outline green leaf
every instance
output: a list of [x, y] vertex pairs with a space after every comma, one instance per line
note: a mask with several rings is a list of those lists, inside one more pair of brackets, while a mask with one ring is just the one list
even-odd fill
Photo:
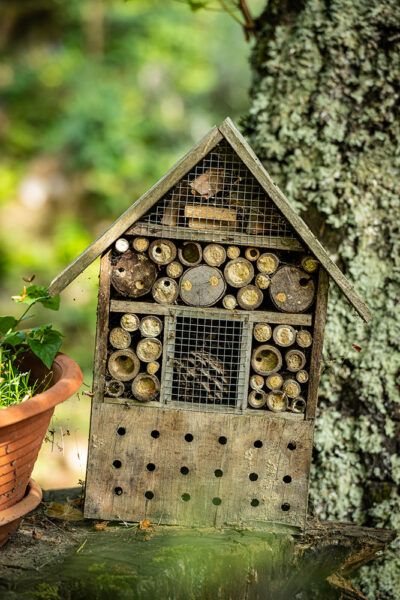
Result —
[[30, 305], [35, 303], [40, 302], [43, 306], [52, 310], [58, 310], [60, 303], [60, 296], [50, 296], [46, 287], [38, 285], [33, 285], [23, 289], [21, 296], [13, 296], [14, 301]]
[[17, 320], [14, 317], [10, 316], [3, 316], [5, 317], [0, 317], [0, 332], [1, 334], [5, 334], [17, 324]]
[[5, 335], [3, 339], [2, 340], [2, 345], [5, 345], [16, 346], [23, 343], [25, 340], [26, 335], [24, 331], [19, 331], [15, 332], [11, 332]]
[[53, 363], [53, 361], [62, 344], [62, 337], [61, 333], [55, 330], [49, 328], [44, 330], [40, 340], [35, 337], [28, 337], [27, 342], [33, 353], [50, 369]]

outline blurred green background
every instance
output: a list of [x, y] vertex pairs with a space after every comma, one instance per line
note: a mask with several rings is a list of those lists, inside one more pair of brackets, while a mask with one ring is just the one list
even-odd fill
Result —
[[[25, 279], [35, 274], [35, 283], [45, 285], [151, 185], [214, 124], [229, 115], [234, 119], [248, 110], [247, 89], [249, 85], [248, 48], [241, 29], [226, 13], [219, 11], [191, 11], [187, 3], [172, 0], [166, 1], [37, 0], [0, 3], [0, 209], [1, 229], [0, 250], [0, 314], [18, 314], [18, 307], [10, 305], [10, 296], [21, 291]], [[48, 438], [34, 471], [34, 476], [43, 488], [75, 486], [85, 475], [90, 398], [81, 393], [57, 409]], [[85, 390], [90, 390], [94, 339], [98, 266], [97, 261], [63, 293], [60, 313], [43, 313], [35, 308], [35, 322], [53, 321], [65, 336], [63, 350], [77, 360], [84, 371]]]

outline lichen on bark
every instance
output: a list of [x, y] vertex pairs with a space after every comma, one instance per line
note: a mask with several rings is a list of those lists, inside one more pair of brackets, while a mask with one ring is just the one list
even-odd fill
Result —
[[[372, 309], [373, 321], [368, 327], [361, 322], [335, 287], [331, 288], [312, 476], [311, 499], [314, 512], [322, 518], [351, 520], [362, 524], [400, 529], [400, 460], [398, 455], [400, 424], [399, 378], [400, 324], [398, 302], [400, 295], [399, 272], [400, 263], [399, 208], [400, 125], [399, 121], [400, 5], [396, 0], [271, 0], [258, 20], [252, 59], [251, 111], [242, 121], [242, 128], [272, 177], [314, 231]], [[400, 561], [395, 541], [383, 559], [361, 569], [358, 582], [369, 598], [391, 599], [400, 598]], [[353, 344], [362, 347], [359, 353]]]

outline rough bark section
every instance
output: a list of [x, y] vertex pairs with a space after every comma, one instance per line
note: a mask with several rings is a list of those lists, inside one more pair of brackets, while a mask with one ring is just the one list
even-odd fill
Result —
[[[396, 447], [400, 426], [400, 408], [398, 390], [399, 323], [396, 310], [400, 290], [396, 278], [399, 262], [399, 114], [400, 6], [396, 0], [332, 0], [295, 2], [272, 0], [257, 23], [257, 38], [252, 57], [253, 79], [251, 111], [244, 121], [244, 131], [271, 175], [321, 240], [373, 310], [375, 320], [368, 326], [362, 324], [333, 285], [329, 310], [325, 350], [325, 369], [321, 387], [311, 496], [316, 514], [323, 518], [348, 519], [363, 524], [400, 528], [399, 507], [400, 461]], [[400, 597], [400, 560], [396, 555], [395, 543], [384, 559], [362, 569], [361, 582], [365, 594], [370, 598], [390, 599]], [[351, 344], [362, 347], [358, 353]]]

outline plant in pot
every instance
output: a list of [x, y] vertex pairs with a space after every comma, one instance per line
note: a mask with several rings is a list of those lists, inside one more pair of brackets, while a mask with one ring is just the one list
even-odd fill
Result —
[[31, 478], [31, 473], [56, 405], [64, 401], [76, 392], [82, 383], [82, 374], [80, 368], [71, 358], [59, 352], [62, 342], [62, 335], [49, 324], [30, 328], [22, 328], [32, 307], [37, 303], [51, 310], [58, 310], [60, 301], [59, 296], [51, 297], [43, 286], [32, 285], [24, 288], [21, 295], [12, 297], [15, 302], [27, 305], [20, 317], [6, 316], [0, 317], [0, 546], [4, 545], [12, 534], [18, 527], [22, 517], [38, 505], [42, 496], [40, 488]]

